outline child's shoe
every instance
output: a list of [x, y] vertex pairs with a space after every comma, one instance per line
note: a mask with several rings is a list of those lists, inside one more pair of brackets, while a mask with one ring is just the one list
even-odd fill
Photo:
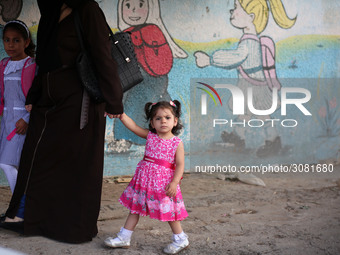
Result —
[[107, 238], [104, 242], [105, 245], [112, 248], [129, 248], [130, 246], [130, 244], [131, 236], [133, 232], [123, 228], [122, 227], [119, 233], [118, 233], [116, 238], [110, 237]]
[[175, 235], [174, 233], [172, 240], [174, 241], [162, 250], [164, 251], [163, 252], [167, 254], [176, 254], [178, 253], [189, 246], [188, 236], [183, 232], [182, 233]]
[[108, 237], [104, 242], [105, 245], [112, 248], [129, 248], [130, 246], [130, 240], [122, 240], [119, 236], [115, 238], [111, 237]]

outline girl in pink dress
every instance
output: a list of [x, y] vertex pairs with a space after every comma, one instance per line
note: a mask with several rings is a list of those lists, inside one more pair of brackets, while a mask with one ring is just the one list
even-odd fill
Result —
[[163, 249], [166, 254], [176, 254], [185, 248], [189, 245], [188, 236], [183, 232], [180, 221], [189, 216], [185, 208], [179, 184], [184, 171], [184, 147], [181, 139], [175, 136], [179, 133], [182, 127], [180, 121], [181, 105], [178, 100], [168, 102], [164, 101], [156, 103], [146, 103], [145, 110], [146, 117], [149, 122], [149, 129], [145, 129], [139, 126], [129, 117], [124, 112], [121, 116], [120, 119], [125, 126], [137, 135], [147, 140], [145, 150], [145, 154], [143, 160], [139, 162], [134, 176], [129, 184], [119, 199], [120, 203], [129, 209], [130, 213], [123, 227], [115, 238], [110, 237], [105, 240], [105, 245], [115, 248], [126, 248], [130, 246], [130, 242], [131, 236], [139, 220], [139, 217], [148, 215], [152, 218], [168, 222], [173, 233], [173, 242]]

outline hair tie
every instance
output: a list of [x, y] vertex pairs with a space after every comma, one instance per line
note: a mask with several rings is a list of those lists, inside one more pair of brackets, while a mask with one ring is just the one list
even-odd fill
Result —
[[7, 22], [4, 27], [5, 30], [5, 27], [9, 24], [14, 23], [19, 24], [24, 27], [27, 33], [27, 37], [29, 38], [30, 37], [30, 33], [28, 28], [25, 23], [19, 20], [14, 20]]
[[[176, 107], [177, 107], [175, 103], [174, 102], [170, 100], [169, 103], [171, 106]], [[151, 107], [157, 104], [159, 102], [154, 102], [156, 103], [152, 103], [151, 106]]]

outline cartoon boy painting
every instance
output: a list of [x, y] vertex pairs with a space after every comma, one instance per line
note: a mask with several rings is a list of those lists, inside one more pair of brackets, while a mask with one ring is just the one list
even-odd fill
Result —
[[[273, 93], [277, 93], [280, 88], [280, 84], [276, 78], [275, 67], [275, 60], [273, 57], [275, 53], [275, 48], [272, 40], [268, 37], [259, 37], [266, 27], [268, 22], [269, 12], [271, 12], [276, 23], [282, 28], [291, 28], [295, 23], [296, 18], [290, 19], [287, 15], [281, 0], [235, 0], [234, 5], [234, 9], [230, 10], [231, 15], [230, 20], [233, 27], [243, 30], [243, 35], [240, 40], [237, 49], [233, 50], [217, 50], [211, 57], [203, 52], [195, 52], [197, 66], [202, 68], [211, 65], [217, 67], [231, 69], [237, 68], [238, 72], [238, 87], [242, 90], [244, 95], [247, 95], [248, 88], [252, 88], [253, 105], [256, 110], [266, 110], [271, 108], [272, 104]], [[265, 124], [265, 142], [256, 152], [257, 156], [261, 157], [280, 152], [281, 146], [281, 139], [271, 121], [264, 121], [272, 118], [268, 116], [256, 116], [257, 119], [262, 119]], [[237, 147], [245, 148], [246, 142], [246, 134], [247, 130], [242, 125], [235, 127], [234, 131], [230, 133], [225, 131], [222, 134], [223, 141], [233, 144]], [[245, 114], [238, 117], [238, 122], [249, 121], [253, 115], [247, 108]], [[232, 99], [228, 104], [232, 109]], [[269, 1], [270, 7], [268, 6]]]

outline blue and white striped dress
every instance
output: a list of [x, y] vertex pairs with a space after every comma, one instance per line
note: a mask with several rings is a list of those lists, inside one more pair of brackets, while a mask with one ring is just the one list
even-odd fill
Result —
[[28, 59], [27, 58], [17, 61], [9, 61], [4, 71], [4, 107], [3, 116], [1, 121], [0, 142], [0, 163], [14, 166], [18, 168], [22, 149], [25, 138], [26, 135], [21, 135], [17, 134], [8, 142], [7, 137], [15, 128], [16, 122], [21, 118], [28, 123], [29, 119], [29, 114], [25, 108], [25, 103], [26, 99], [22, 90], [21, 81], [21, 76], [23, 67], [25, 62]]

